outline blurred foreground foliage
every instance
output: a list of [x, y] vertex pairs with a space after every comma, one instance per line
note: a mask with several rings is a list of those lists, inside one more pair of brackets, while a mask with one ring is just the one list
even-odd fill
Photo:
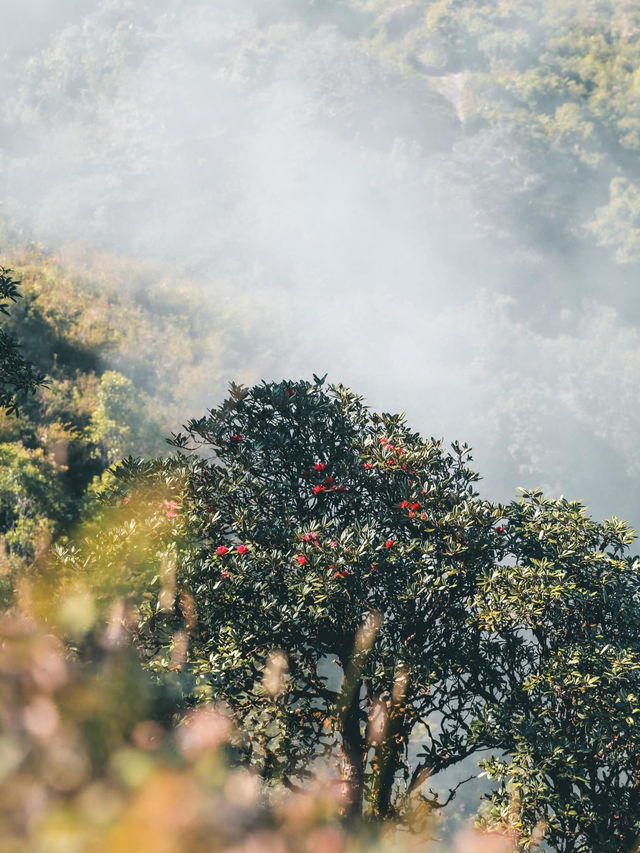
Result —
[[506, 507], [478, 499], [466, 447], [454, 444], [451, 451], [410, 431], [401, 416], [371, 413], [349, 390], [316, 381], [233, 387], [231, 397], [173, 440], [179, 451], [173, 458], [147, 461], [131, 458], [107, 475], [101, 513], [88, 521], [72, 542], [58, 544], [28, 596], [31, 608], [68, 637], [83, 638], [93, 622], [126, 621], [145, 670], [158, 686], [170, 687], [181, 710], [223, 701], [237, 726], [236, 760], [260, 778], [265, 792], [305, 789], [319, 773], [340, 781], [340, 814], [351, 826], [395, 823], [416, 829], [456, 793], [438, 793], [438, 772], [472, 755], [495, 786], [480, 806], [479, 825], [508, 837], [522, 849], [534, 848], [541, 838], [556, 851], [629, 851], [639, 833], [640, 743], [636, 732], [640, 703], [640, 562], [628, 553], [634, 533], [621, 521], [594, 522], [580, 503], [548, 499], [534, 490]]
[[[240, 761], [242, 739], [227, 708], [219, 703], [204, 703], [186, 710], [179, 690], [168, 678], [159, 683], [144, 670], [131, 642], [137, 631], [135, 611], [117, 602], [107, 620], [99, 618], [90, 594], [66, 608], [67, 631], [54, 631], [50, 621], [39, 622], [26, 586], [22, 586], [21, 612], [0, 618], [0, 845], [6, 853], [235, 853], [404, 853], [431, 848], [428, 831], [410, 834], [394, 824], [348, 831], [341, 817], [346, 802], [340, 778], [320, 773], [302, 790], [266, 789], [259, 775]], [[458, 838], [456, 853], [511, 853], [513, 840], [503, 834], [468, 832]]]

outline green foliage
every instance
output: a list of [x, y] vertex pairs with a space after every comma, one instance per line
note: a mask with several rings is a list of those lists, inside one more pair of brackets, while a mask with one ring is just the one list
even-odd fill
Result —
[[531, 492], [505, 510], [503, 562], [486, 577], [477, 601], [478, 615], [500, 644], [494, 663], [504, 669], [511, 687], [498, 705], [486, 708], [476, 730], [503, 754], [484, 763], [486, 772], [501, 783], [484, 818], [485, 826], [510, 824], [519, 836], [527, 838], [538, 824], [544, 824], [546, 839], [556, 851], [629, 851], [640, 831], [640, 740], [637, 729], [640, 717], [640, 561], [626, 553], [634, 537], [626, 524], [615, 519], [601, 523], [592, 522], [581, 503], [547, 499], [539, 492]]
[[[43, 385], [44, 377], [38, 374], [32, 365], [22, 356], [17, 341], [3, 329], [0, 329], [0, 408], [5, 408], [9, 414], [16, 413], [20, 398], [29, 393], [34, 393], [39, 385]], [[8, 305], [12, 302], [16, 302], [21, 295], [18, 288], [19, 282], [13, 279], [10, 270], [0, 266], [0, 313], [9, 316]]]
[[[101, 376], [97, 391], [97, 405], [92, 417], [89, 432], [91, 439], [104, 449], [107, 462], [111, 464], [144, 446], [147, 453], [160, 450], [157, 439], [154, 443], [153, 427], [145, 411], [149, 404], [148, 396], [137, 392], [132, 381], [117, 371], [105, 371]], [[156, 426], [155, 431], [157, 435], [161, 430]]]
[[22, 574], [22, 566], [32, 562], [39, 555], [45, 552], [52, 538], [67, 520], [68, 503], [61, 485], [59, 468], [54, 459], [46, 457], [41, 448], [27, 449], [19, 442], [9, 443], [0, 443], [0, 606], [5, 607], [12, 603], [16, 587]]
[[33, 559], [41, 534], [52, 533], [55, 522], [64, 518], [66, 506], [63, 493], [57, 475], [55, 460], [45, 457], [41, 448], [31, 450], [18, 443], [5, 443], [0, 446], [0, 524], [7, 543], [18, 555]]

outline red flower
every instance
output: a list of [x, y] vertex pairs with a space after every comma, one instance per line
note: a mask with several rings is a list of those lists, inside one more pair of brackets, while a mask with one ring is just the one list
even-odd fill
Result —
[[387, 438], [385, 437], [381, 437], [379, 440], [380, 443], [385, 443], [387, 442]]
[[409, 505], [409, 503], [406, 499], [399, 504], [400, 509], [401, 508], [407, 508]]
[[393, 444], [389, 443], [388, 443], [386, 444], [385, 445], [385, 449], [391, 450], [391, 451], [395, 450], [395, 446]]
[[339, 578], [341, 574], [340, 571], [334, 571], [333, 576], [335, 578]]
[[175, 518], [177, 517], [177, 513], [172, 509], [171, 509], [166, 513], [166, 517], [169, 518]]
[[331, 484], [335, 482], [335, 478], [331, 476], [327, 476], [324, 481], [326, 485], [327, 484]]
[[413, 504], [412, 502], [410, 509], [415, 511], [416, 510], [420, 508], [421, 504], [418, 502], [414, 502]]
[[409, 518], [414, 517], [415, 513], [412, 511], [411, 510], [408, 514]]
[[397, 449], [396, 447], [396, 452], [398, 455], [402, 455], [404, 454], [404, 450], [403, 449], [398, 447]]
[[227, 571], [223, 571], [220, 573], [220, 577], [224, 579], [228, 579], [231, 578], [231, 574]]
[[208, 506], [206, 510], [206, 511], [208, 514], [212, 514], [216, 512], [216, 507], [214, 506]]
[[495, 531], [498, 533], [503, 533], [505, 529], [504, 526], [500, 525], [495, 527]]
[[368, 470], [372, 469], [374, 466], [373, 464], [369, 462], [365, 462], [362, 466], [363, 469]]
[[392, 466], [396, 464], [396, 460], [392, 458], [390, 458], [387, 460], [387, 464]]
[[336, 547], [338, 543], [336, 540], [332, 540], [329, 542], [329, 546], [332, 547]]
[[390, 539], [385, 542], [385, 546], [386, 548], [390, 548], [395, 544], [395, 540]]
[[376, 567], [376, 564], [371, 564], [370, 569], [370, 573], [373, 572]]
[[307, 559], [304, 555], [298, 555], [297, 560], [298, 564], [302, 566], [303, 565], [304, 565], [308, 562]]
[[222, 545], [216, 548], [216, 554], [223, 556], [228, 553], [228, 549], [226, 546]]
[[421, 512], [420, 514], [420, 518], [423, 520], [425, 520], [427, 516], [425, 512]]
[[314, 465], [314, 470], [320, 472], [324, 471], [327, 467], [325, 463], [319, 462]]
[[295, 392], [293, 389], [287, 389], [286, 392], [287, 395], [291, 397], [292, 396], [296, 393]]
[[231, 441], [236, 443], [239, 442], [243, 441], [243, 436], [239, 434], [234, 434], [236, 435], [231, 436]]
[[318, 494], [326, 491], [326, 487], [323, 485], [317, 485], [312, 488], [313, 493], [317, 495]]
[[243, 555], [248, 552], [248, 548], [246, 545], [242, 544], [237, 547], [237, 552], [238, 554]]
[[338, 487], [338, 491], [342, 492], [346, 492], [348, 491], [348, 487], [345, 485], [341, 485]]

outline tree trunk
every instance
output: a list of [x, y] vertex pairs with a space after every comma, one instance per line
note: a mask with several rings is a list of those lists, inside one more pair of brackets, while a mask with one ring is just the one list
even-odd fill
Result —
[[404, 743], [403, 714], [394, 714], [392, 709], [386, 724], [383, 738], [375, 753], [375, 770], [372, 785], [372, 793], [371, 810], [374, 817], [378, 820], [383, 820], [391, 816], [392, 807], [391, 802], [394, 781]]
[[361, 822], [363, 807], [364, 768], [364, 743], [360, 728], [360, 682], [358, 681], [350, 686], [349, 695], [345, 697], [345, 704], [341, 709], [341, 720], [343, 776], [344, 816], [351, 825]]

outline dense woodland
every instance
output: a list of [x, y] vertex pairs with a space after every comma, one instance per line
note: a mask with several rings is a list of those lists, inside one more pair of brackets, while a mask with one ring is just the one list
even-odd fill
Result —
[[[24, 390], [0, 397], [0, 596], [4, 613], [0, 662], [0, 835], [9, 850], [229, 850], [369, 850], [381, 824], [401, 827], [388, 844], [403, 847], [407, 828], [445, 839], [475, 813], [497, 850], [630, 851], [640, 835], [638, 705], [640, 582], [631, 529], [613, 514], [639, 524], [640, 410], [640, 9], [635, 2], [587, 0], [405, 0], [187, 0], [22, 0], [1, 11], [9, 32], [0, 63], [0, 262], [15, 291], [1, 293], [0, 392], [22, 358]], [[328, 782], [306, 776], [321, 756], [330, 779], [343, 772], [348, 791], [328, 796]], [[372, 409], [341, 386], [320, 382], [315, 370], [364, 392]], [[174, 798], [195, 803], [187, 818], [157, 805]], [[405, 409], [408, 419], [373, 412]], [[229, 826], [210, 814], [228, 809]]]

